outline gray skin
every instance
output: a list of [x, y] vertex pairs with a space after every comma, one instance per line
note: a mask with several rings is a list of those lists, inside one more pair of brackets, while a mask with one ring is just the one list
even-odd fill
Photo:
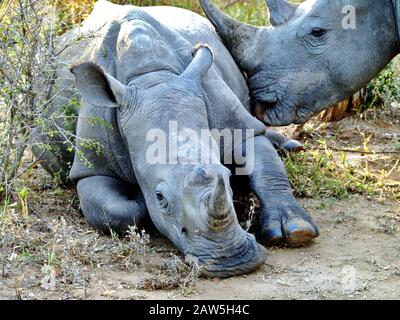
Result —
[[[270, 14], [271, 27], [256, 27], [241, 23], [229, 17], [207, 0], [200, 0], [202, 7], [239, 66], [247, 75], [247, 79], [253, 102], [253, 113], [267, 125], [278, 126], [304, 123], [312, 116], [352, 95], [363, 87], [371, 80], [399, 53], [398, 22], [400, 3], [396, 0], [338, 0], [334, 1], [316, 0], [309, 0], [297, 5], [283, 0], [266, 0]], [[356, 29], [344, 29], [341, 24], [347, 13], [341, 13], [345, 5], [352, 5], [356, 11]]]
[[[64, 66], [58, 72], [57, 87], [69, 87], [63, 99], [82, 98], [76, 132], [78, 137], [76, 147], [81, 151], [75, 153], [70, 178], [76, 183], [83, 213], [91, 226], [105, 232], [111, 230], [122, 232], [132, 225], [143, 227], [150, 218], [159, 231], [178, 247], [188, 263], [198, 259], [205, 276], [225, 277], [252, 271], [265, 261], [266, 250], [256, 242], [255, 238], [240, 228], [233, 205], [229, 178], [231, 173], [223, 163], [211, 164], [186, 164], [150, 165], [146, 159], [146, 152], [153, 142], [145, 140], [150, 129], [161, 128], [168, 134], [170, 121], [176, 121], [178, 129], [189, 128], [199, 133], [201, 129], [252, 129], [254, 133], [246, 142], [254, 144], [254, 150], [244, 150], [244, 154], [254, 161], [255, 170], [248, 173], [248, 183], [261, 202], [260, 230], [264, 241], [302, 245], [318, 235], [318, 230], [311, 218], [297, 203], [294, 197], [282, 162], [266, 134], [265, 126], [248, 112], [250, 101], [245, 80], [232, 58], [207, 20], [187, 10], [169, 7], [152, 7], [142, 8], [115, 5], [100, 0], [83, 26], [66, 35], [67, 40], [89, 34], [83, 42], [66, 50]], [[105, 147], [101, 154], [82, 145], [87, 139], [95, 140]], [[209, 46], [200, 46], [192, 59], [192, 51], [197, 43], [207, 43], [215, 50], [213, 55]], [[80, 61], [92, 61], [78, 64], [71, 69], [75, 79], [69, 75], [67, 66]], [[279, 145], [281, 136], [267, 135]], [[224, 149], [234, 150], [235, 146], [225, 141]], [[101, 119], [95, 124], [89, 119]], [[228, 164], [231, 170], [236, 166]]]

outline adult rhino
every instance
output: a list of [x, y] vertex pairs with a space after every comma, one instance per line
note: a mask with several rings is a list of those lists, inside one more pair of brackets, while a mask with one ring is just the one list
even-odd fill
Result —
[[270, 14], [271, 27], [257, 27], [241, 23], [226, 15], [208, 0], [200, 0], [202, 7], [238, 64], [247, 74], [248, 83], [254, 102], [254, 113], [266, 124], [279, 126], [294, 123], [298, 124], [306, 122], [310, 117], [350, 96], [363, 87], [372, 79], [398, 54], [400, 49], [399, 26], [400, 0], [337, 0], [333, 1], [317, 0], [308, 0], [300, 4], [295, 4], [282, 0], [266, 0]]
[[[175, 122], [177, 131], [190, 130], [199, 136], [201, 130], [251, 130], [251, 136], [240, 135], [240, 141], [226, 141], [219, 152], [224, 153], [229, 149], [233, 153], [243, 145], [243, 156], [252, 160], [254, 170], [247, 170], [247, 162], [242, 169], [248, 175], [250, 187], [254, 190], [261, 204], [260, 223], [264, 241], [283, 241], [299, 246], [318, 235], [318, 230], [311, 218], [297, 203], [292, 193], [283, 164], [272, 144], [265, 136], [265, 126], [247, 112], [249, 97], [245, 81], [230, 55], [207, 20], [187, 10], [169, 7], [148, 7], [120, 6], [100, 0], [83, 26], [75, 29], [64, 36], [63, 41], [74, 44], [66, 49], [56, 83], [57, 90], [64, 89], [48, 111], [57, 113], [65, 102], [74, 99], [82, 100], [77, 127], [77, 147], [70, 175], [77, 187], [83, 213], [92, 227], [106, 232], [111, 229], [120, 233], [134, 224], [141, 228], [149, 216], [160, 232], [171, 240], [189, 261], [198, 260], [205, 275], [225, 277], [252, 271], [265, 261], [266, 250], [256, 242], [255, 238], [240, 227], [234, 209], [229, 181], [230, 171], [220, 161], [221, 154], [210, 154], [217, 161], [210, 164], [201, 162], [196, 156], [198, 145], [189, 142], [177, 148], [182, 151], [185, 162], [152, 163], [147, 156], [154, 142], [148, 139], [148, 133], [155, 129], [165, 131], [167, 138], [177, 135], [170, 125]], [[58, 156], [50, 152], [43, 155], [44, 164], [50, 172], [52, 163]], [[209, 46], [198, 46], [193, 59], [192, 50], [199, 42], [209, 44], [215, 49], [213, 55]], [[90, 140], [105, 147], [103, 151], [93, 148]], [[71, 70], [75, 77], [75, 82], [67, 66], [77, 63]], [[238, 163], [224, 163], [234, 169]], [[80, 95], [74, 89], [79, 88]]]

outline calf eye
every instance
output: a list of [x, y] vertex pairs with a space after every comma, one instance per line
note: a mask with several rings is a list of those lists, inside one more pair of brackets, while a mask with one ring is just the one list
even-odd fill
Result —
[[168, 210], [169, 206], [168, 202], [167, 200], [161, 192], [157, 191], [156, 193], [156, 197], [159, 204], [162, 209], [167, 210]]
[[319, 28], [314, 28], [311, 33], [312, 36], [317, 37], [321, 37], [325, 35], [326, 34], [326, 30]]

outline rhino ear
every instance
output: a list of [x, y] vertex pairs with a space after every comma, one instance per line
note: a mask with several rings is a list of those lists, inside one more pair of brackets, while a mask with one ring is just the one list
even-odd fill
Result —
[[214, 54], [210, 46], [206, 44], [199, 44], [194, 47], [192, 54], [194, 58], [186, 69], [181, 75], [182, 78], [190, 79], [191, 80], [200, 83], [211, 67], [213, 63], [214, 59]]
[[128, 88], [114, 78], [103, 71], [102, 68], [95, 64], [90, 62], [86, 62], [70, 68], [70, 70], [75, 76], [77, 87], [85, 100], [89, 103], [96, 106], [101, 107], [117, 108], [125, 105], [125, 101], [127, 101], [128, 92]]
[[282, 25], [288, 22], [293, 16], [295, 12], [298, 7], [298, 4], [291, 3], [284, 0], [266, 0], [266, 3], [268, 7], [270, 15], [270, 19], [271, 25], [276, 26]]

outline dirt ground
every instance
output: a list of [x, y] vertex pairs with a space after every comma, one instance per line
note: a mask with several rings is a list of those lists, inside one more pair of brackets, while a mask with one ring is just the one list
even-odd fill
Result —
[[[302, 201], [303, 205], [310, 211], [320, 228], [321, 236], [308, 247], [295, 249], [285, 248], [269, 248], [269, 256], [265, 264], [254, 273], [244, 276], [221, 280], [215, 279], [200, 279], [190, 291], [186, 292], [179, 287], [173, 289], [152, 287], [151, 283], [165, 277], [154, 271], [154, 266], [163, 263], [166, 254], [155, 254], [148, 271], [145, 267], [135, 271], [121, 270], [110, 265], [96, 268], [84, 288], [72, 284], [56, 286], [54, 290], [44, 287], [42, 281], [43, 274], [38, 270], [25, 271], [26, 284], [20, 284], [21, 298], [28, 299], [400, 299], [400, 239], [399, 235], [400, 217], [399, 204], [393, 201], [382, 203], [359, 196], [354, 196], [349, 199], [339, 201], [335, 199], [313, 200]], [[0, 279], [0, 299], [16, 299], [16, 281], [21, 275], [10, 270], [10, 275]], [[158, 239], [157, 247], [162, 247], [173, 252], [173, 248]], [[39, 281], [35, 283], [34, 278], [38, 275]]]
[[[306, 248], [294, 249], [270, 248], [268, 260], [260, 269], [250, 275], [221, 280], [200, 280], [194, 293], [185, 298], [179, 290], [157, 291], [131, 290], [138, 285], [146, 275], [142, 273], [134, 274], [127, 272], [102, 272], [96, 275], [88, 288], [88, 297], [100, 299], [106, 297], [156, 299], [178, 299], [182, 298], [201, 299], [400, 299], [400, 238], [398, 233], [394, 235], [392, 228], [398, 228], [400, 224], [400, 215], [398, 204], [394, 203], [381, 204], [358, 196], [344, 201], [329, 199], [323, 201], [307, 201], [303, 203], [312, 214], [321, 229], [321, 236], [311, 245]], [[326, 208], [321, 209], [322, 202]]]
[[[347, 200], [338, 202], [334, 199], [328, 199], [325, 208], [321, 210], [321, 201], [305, 201], [304, 205], [312, 214], [321, 229], [321, 236], [313, 244], [306, 248], [294, 249], [270, 248], [267, 263], [251, 275], [222, 280], [200, 280], [194, 293], [188, 298], [197, 299], [349, 299], [400, 299], [400, 236], [391, 232], [391, 228], [400, 226], [400, 215], [398, 204], [394, 203], [381, 204], [358, 197]], [[111, 296], [122, 298], [130, 297], [133, 292], [129, 289], [118, 289], [122, 282], [129, 283], [130, 288], [138, 284], [144, 275], [118, 272], [99, 274], [88, 288], [89, 296], [95, 298], [104, 297], [104, 292]], [[136, 295], [145, 299], [173, 299], [184, 298], [178, 290], [164, 291], [136, 291]]]
[[[123, 240], [115, 236], [99, 235], [88, 226], [78, 211], [79, 206], [74, 190], [63, 190], [52, 185], [51, 180], [33, 172], [28, 187], [34, 192], [28, 202], [29, 216], [21, 215], [18, 203], [9, 206], [3, 218], [0, 241], [0, 299], [400, 299], [400, 203], [387, 196], [352, 195], [344, 199], [331, 198], [303, 199], [299, 200], [312, 215], [320, 229], [321, 235], [306, 248], [268, 248], [269, 255], [265, 264], [252, 274], [222, 280], [216, 279], [198, 279], [197, 270], [186, 267], [177, 251], [161, 236], [133, 235]], [[320, 126], [307, 132], [316, 140], [324, 136], [333, 147], [352, 148], [366, 140], [356, 132], [372, 132], [369, 148], [376, 151], [389, 152], [400, 137], [400, 126], [394, 124], [384, 127], [356, 119], [346, 119], [340, 123]], [[393, 169], [388, 176], [393, 183], [400, 183], [400, 167], [392, 166], [399, 158], [399, 154], [385, 154], [355, 153], [348, 156], [349, 161], [367, 160], [376, 171]], [[330, 132], [335, 132], [334, 139], [329, 139]]]

